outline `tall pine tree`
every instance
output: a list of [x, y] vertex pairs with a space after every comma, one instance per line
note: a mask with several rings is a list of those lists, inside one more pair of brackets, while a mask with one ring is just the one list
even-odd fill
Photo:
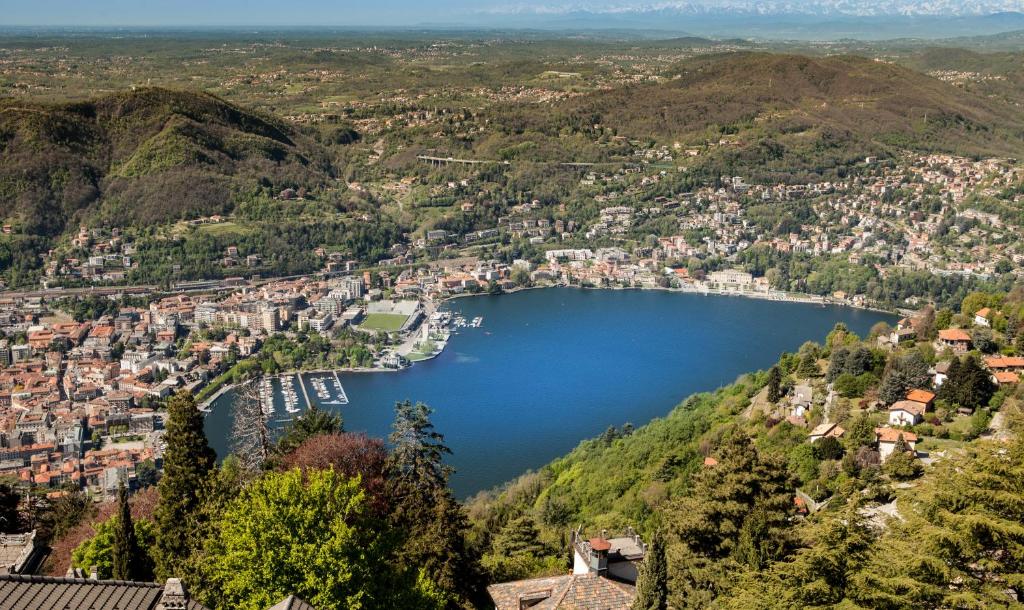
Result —
[[399, 561], [407, 567], [422, 568], [434, 583], [446, 591], [455, 594], [463, 608], [482, 602], [483, 579], [478, 557], [467, 542], [469, 523], [464, 509], [451, 494], [447, 481], [453, 469], [444, 463], [444, 457], [451, 453], [440, 433], [436, 432], [430, 419], [431, 409], [424, 404], [405, 401], [396, 404], [396, 415], [392, 433], [389, 438], [393, 446], [389, 467], [389, 496], [393, 504], [389, 517], [394, 528], [408, 535], [401, 548]]
[[639, 571], [637, 586], [637, 596], [630, 610], [666, 610], [668, 601], [667, 568], [663, 537], [659, 529], [652, 537]]
[[201, 495], [215, 461], [215, 454], [209, 445], [204, 431], [202, 414], [196, 406], [193, 396], [188, 392], [180, 392], [168, 401], [163, 465], [164, 473], [158, 484], [160, 500], [155, 514], [157, 528], [156, 549], [157, 575], [162, 579], [169, 577], [183, 577], [182, 567], [194, 550], [201, 545], [197, 516], [201, 501]]
[[118, 491], [118, 515], [116, 519], [112, 549], [112, 578], [119, 580], [144, 580], [148, 575], [141, 573], [145, 563], [135, 533], [134, 524], [131, 516], [127, 490], [122, 482]]

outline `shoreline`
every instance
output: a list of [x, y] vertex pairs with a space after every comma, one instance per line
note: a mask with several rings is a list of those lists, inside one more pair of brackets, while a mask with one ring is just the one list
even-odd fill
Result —
[[475, 293], [461, 293], [448, 296], [438, 300], [439, 305], [453, 299], [484, 296], [500, 296], [524, 291], [555, 288], [564, 288], [599, 291], [608, 290], [618, 290], [657, 291], [671, 293], [738, 297], [772, 301], [823, 305], [841, 307], [894, 315], [900, 315], [897, 311], [869, 305], [858, 305], [851, 303], [837, 301], [829, 297], [803, 293], [793, 293], [778, 291], [759, 292], [715, 289], [693, 289], [652, 286], [586, 286], [562, 283], [557, 283], [514, 288], [494, 295], [485, 292]]
[[[451, 295], [437, 300], [427, 299], [433, 304], [435, 309], [448, 302], [463, 298], [487, 296], [494, 296], [498, 297], [526, 291], [559, 288], [564, 288], [593, 291], [617, 290], [656, 291], [670, 293], [747, 298], [769, 301], [827, 306], [842, 307], [899, 316], [898, 312], [871, 306], [839, 302], [827, 297], [802, 293], [736, 291], [715, 289], [690, 289], [654, 286], [586, 286], [561, 283], [519, 287], [496, 294], [467, 292]], [[443, 349], [425, 358], [415, 361], [410, 361], [409, 365], [398, 369], [379, 367], [361, 367], [349, 369], [318, 369], [283, 371], [274, 375], [316, 374], [355, 373], [359, 374], [378, 373], [398, 373], [410, 368], [418, 363], [436, 359], [452, 340], [448, 340]], [[213, 403], [225, 393], [235, 388], [239, 384], [226, 384], [196, 407], [208, 414]]]

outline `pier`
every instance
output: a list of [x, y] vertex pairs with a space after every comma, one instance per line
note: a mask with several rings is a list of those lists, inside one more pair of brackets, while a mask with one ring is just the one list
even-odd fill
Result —
[[297, 375], [298, 380], [303, 393], [304, 398], [308, 409], [312, 404], [310, 400], [308, 392], [306, 388], [304, 380], [300, 371]]
[[337, 371], [332, 371], [336, 381], [338, 393], [337, 400], [340, 404], [348, 404], [349, 400], [341, 382], [340, 377]]

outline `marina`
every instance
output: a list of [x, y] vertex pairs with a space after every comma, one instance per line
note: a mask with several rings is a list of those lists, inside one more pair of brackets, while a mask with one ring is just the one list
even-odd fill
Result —
[[[320, 402], [312, 380], [322, 380], [330, 398], [322, 407], [341, 413], [346, 430], [385, 439], [390, 434], [396, 401], [423, 401], [435, 410], [431, 420], [453, 451], [448, 461], [457, 470], [450, 483], [460, 498], [497, 485], [566, 453], [584, 439], [599, 436], [609, 425], [642, 424], [664, 415], [693, 392], [712, 390], [733, 381], [740, 374], [772, 365], [783, 351], [796, 351], [805, 340], [821, 341], [838, 321], [864, 337], [875, 322], [896, 320], [888, 314], [844, 307], [656, 291], [593, 291], [558, 288], [454, 300], [444, 305], [452, 324], [461, 316], [467, 325], [452, 328], [447, 347], [433, 357], [395, 373], [329, 371], [303, 372], [311, 401]], [[229, 449], [232, 391], [219, 395], [206, 419], [210, 443], [222, 457]], [[279, 416], [296, 417], [308, 405], [292, 374], [273, 380]], [[468, 327], [480, 317], [479, 331]], [[431, 336], [438, 336], [438, 326], [432, 325]]]

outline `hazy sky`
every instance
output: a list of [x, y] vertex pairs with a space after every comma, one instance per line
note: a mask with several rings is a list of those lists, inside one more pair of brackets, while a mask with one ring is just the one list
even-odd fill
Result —
[[694, 9], [713, 12], [729, 10], [750, 13], [834, 12], [887, 14], [924, 13], [944, 15], [961, 12], [975, 14], [1024, 9], [1024, 0], [42, 0], [0, 0], [0, 25], [68, 25], [91, 26], [122, 25], [171, 26], [248, 25], [282, 26], [411, 25], [422, 23], [471, 23], [485, 20], [500, 26], [503, 14], [523, 13], [543, 16], [581, 9], [610, 15], [664, 8]]
[[433, 6], [426, 0], [0, 0], [0, 25], [322, 25], [326, 26], [408, 24], [433, 20], [440, 15], [456, 15], [503, 3], [490, 0], [437, 0]]

